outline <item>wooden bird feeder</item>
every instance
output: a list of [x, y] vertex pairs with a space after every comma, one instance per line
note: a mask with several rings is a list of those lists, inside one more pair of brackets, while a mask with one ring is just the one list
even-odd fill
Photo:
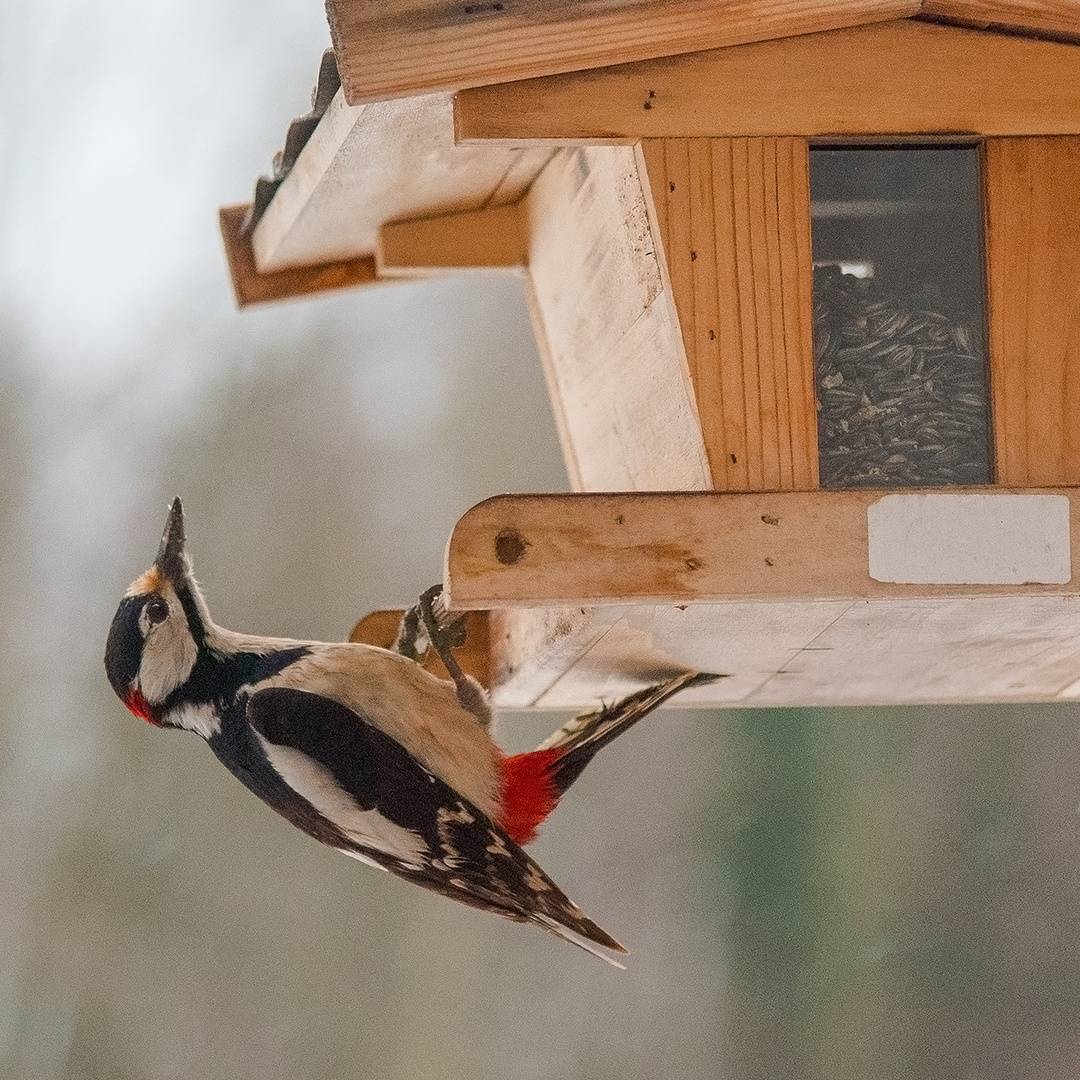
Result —
[[[240, 227], [248, 207], [224, 208], [222, 226], [240, 304], [331, 288], [464, 271], [513, 272], [523, 278], [574, 494], [498, 496], [467, 511], [449, 539], [444, 577], [452, 608], [474, 612], [473, 657], [501, 707], [586, 707], [684, 664], [731, 675], [685, 696], [685, 703], [757, 706], [1072, 699], [1080, 697], [1080, 33], [1080, 7], [1072, 0], [537, 0], [451, 5], [426, 0], [328, 0], [340, 85], [250, 229]], [[365, 640], [388, 641], [393, 618], [373, 615], [356, 630]]]

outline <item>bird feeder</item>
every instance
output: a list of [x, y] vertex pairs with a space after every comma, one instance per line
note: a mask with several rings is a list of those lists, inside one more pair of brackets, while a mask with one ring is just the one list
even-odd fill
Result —
[[[328, 0], [337, 71], [324, 72], [322, 108], [294, 129], [284, 166], [251, 207], [225, 208], [220, 215], [239, 303], [460, 271], [514, 272], [524, 280], [573, 494], [497, 496], [466, 512], [449, 539], [444, 577], [451, 608], [475, 612], [474, 658], [500, 707], [585, 707], [685, 664], [731, 676], [685, 696], [687, 703], [757, 706], [1076, 699], [1080, 691], [1080, 277], [1080, 13], [1060, 0], [787, 0], [578, 3], [439, 5], [426, 0]], [[382, 643], [392, 618], [362, 621], [358, 635]]]

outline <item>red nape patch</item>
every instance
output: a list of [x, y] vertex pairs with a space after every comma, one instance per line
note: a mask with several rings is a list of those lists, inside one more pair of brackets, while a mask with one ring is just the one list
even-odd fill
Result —
[[503, 758], [500, 764], [503, 782], [502, 815], [501, 826], [516, 843], [523, 846], [535, 839], [538, 827], [556, 806], [559, 795], [552, 778], [552, 768], [563, 752], [558, 748], [523, 753]]
[[153, 716], [152, 711], [150, 706], [141, 692], [138, 688], [133, 688], [129, 693], [125, 701], [126, 707], [135, 715], [156, 726], [160, 726]]

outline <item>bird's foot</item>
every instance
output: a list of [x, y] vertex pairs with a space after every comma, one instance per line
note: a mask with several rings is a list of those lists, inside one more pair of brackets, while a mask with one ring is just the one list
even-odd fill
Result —
[[453, 654], [452, 650], [464, 644], [466, 635], [466, 618], [464, 614], [450, 617], [442, 603], [443, 590], [441, 585], [435, 585], [426, 590], [420, 597], [417, 605], [407, 613], [402, 623], [403, 630], [413, 610], [416, 610], [428, 640], [439, 656], [454, 682], [460, 704], [477, 718], [484, 727], [491, 728], [492, 714], [486, 692], [476, 679], [464, 673]]

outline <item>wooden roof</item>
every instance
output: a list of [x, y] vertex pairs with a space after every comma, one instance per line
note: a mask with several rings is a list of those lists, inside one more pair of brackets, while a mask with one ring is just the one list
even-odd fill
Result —
[[[451, 6], [426, 0], [328, 0], [341, 87], [285, 175], [253, 231], [244, 231], [245, 207], [225, 208], [221, 222], [237, 297], [244, 304], [412, 274], [412, 256], [383, 258], [388, 224], [475, 213], [465, 233], [480, 243], [472, 265], [515, 265], [518, 226], [510, 213], [491, 213], [516, 204], [559, 145], [696, 134], [691, 121], [700, 114], [708, 134], [769, 134], [761, 117], [771, 117], [782, 133], [981, 131], [986, 134], [1076, 133], [1080, 108], [1074, 49], [1030, 37], [1080, 43], [1080, 0], [532, 0], [526, 13], [512, 0]], [[642, 110], [640, 76], [663, 88]], [[1008, 33], [988, 35], [929, 23], [943, 21]], [[739, 85], [722, 103], [709, 87]], [[1036, 70], [1038, 79], [1013, 80], [1013, 72]], [[821, 66], [844, 77], [820, 79]], [[851, 95], [852, 85], [870, 88], [864, 95]]]
[[[896, 13], [894, 0], [835, 0], [824, 7], [867, 24], [548, 76], [349, 105], [345, 80], [283, 180], [249, 238], [240, 233], [241, 207], [221, 214], [233, 277], [242, 304], [417, 273], [416, 244], [435, 250], [443, 242], [438, 234], [413, 235], [413, 255], [403, 251], [395, 222], [458, 217], [453, 243], [481, 237], [485, 250], [463, 254], [458, 266], [518, 266], [518, 223], [508, 209], [520, 200], [558, 146], [706, 134], [732, 136], [966, 132], [996, 135], [1080, 133], [1080, 54], [1074, 45], [928, 23], [924, 17], [872, 21], [882, 13]], [[1007, 5], [989, 0], [932, 0], [934, 12], [994, 12], [1017, 23], [1065, 26], [1071, 17], [1080, 31], [1080, 1], [1024, 0]], [[802, 2], [746, 1], [707, 5], [713, 11], [763, 11], [758, 37], [766, 36], [769, 12], [802, 10]], [[706, 9], [704, 4], [675, 4], [673, 11]], [[461, 214], [481, 215], [462, 228]], [[718, 93], [716, 87], [736, 87], [737, 93]]]
[[439, 0], [327, 0], [327, 11], [346, 100], [350, 104], [442, 90], [449, 90], [598, 67], [911, 16], [938, 19], [964, 25], [1080, 41], [1080, 5], [1074, 0], [529, 0], [466, 0], [452, 5]]

